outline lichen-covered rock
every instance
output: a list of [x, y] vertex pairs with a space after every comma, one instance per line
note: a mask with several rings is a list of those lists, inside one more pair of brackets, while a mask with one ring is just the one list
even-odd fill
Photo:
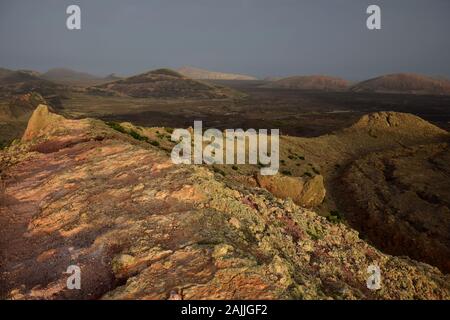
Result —
[[[61, 120], [58, 126], [40, 132], [38, 137], [5, 151], [13, 159], [3, 170], [5, 185], [3, 199], [0, 205], [0, 297], [11, 299], [317, 299], [450, 299], [450, 278], [429, 265], [383, 254], [359, 238], [357, 233], [343, 224], [332, 224], [312, 211], [300, 207], [291, 200], [277, 199], [264, 189], [247, 187], [237, 184], [232, 186], [205, 167], [172, 164], [168, 155], [150, 144], [134, 140], [125, 134], [114, 132], [100, 122], [89, 120], [75, 121]], [[367, 288], [367, 266], [377, 264], [382, 272], [382, 289], [373, 292]], [[70, 290], [66, 288], [67, 267], [75, 264], [81, 268], [81, 290]], [[38, 146], [61, 141], [57, 148], [43, 148]]]
[[257, 181], [260, 187], [265, 188], [277, 197], [284, 199], [290, 198], [298, 205], [306, 207], [313, 207], [321, 204], [325, 197], [326, 193], [323, 177], [319, 175], [306, 179], [306, 178], [285, 176], [279, 174], [272, 176], [267, 176], [257, 175]]

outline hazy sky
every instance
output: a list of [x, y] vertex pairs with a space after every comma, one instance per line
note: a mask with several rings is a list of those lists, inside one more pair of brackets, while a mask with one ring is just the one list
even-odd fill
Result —
[[[412, 72], [450, 76], [450, 0], [442, 0], [219, 0], [88, 0], [84, 1], [48, 0], [0, 0], [0, 66], [16, 69], [24, 68], [42, 71], [54, 67], [66, 67], [103, 75], [114, 72], [127, 75], [161, 67], [175, 67], [189, 65], [221, 71], [246, 73], [260, 77], [305, 74], [329, 74], [356, 80], [393, 72]], [[366, 28], [366, 8], [371, 4], [379, 4], [382, 10], [382, 31], [371, 31]], [[74, 3], [81, 7], [82, 30], [70, 32], [66, 27], [66, 7]]]

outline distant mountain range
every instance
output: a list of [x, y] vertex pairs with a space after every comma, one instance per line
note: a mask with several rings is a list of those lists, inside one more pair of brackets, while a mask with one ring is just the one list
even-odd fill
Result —
[[92, 87], [88, 89], [91, 94], [104, 95], [124, 95], [139, 98], [169, 98], [216, 99], [233, 97], [239, 95], [239, 93], [231, 89], [224, 87], [203, 82], [189, 78], [177, 72], [170, 69], [158, 69], [112, 82]]
[[17, 71], [13, 71], [7, 72], [0, 78], [0, 95], [4, 95], [25, 94], [31, 92], [37, 92], [44, 96], [51, 96], [55, 95], [64, 91], [64, 86], [60, 85], [48, 80], [41, 78], [39, 73], [34, 71], [22, 70]]
[[269, 83], [263, 86], [265, 87], [272, 88], [301, 89], [304, 90], [312, 90], [335, 91], [340, 91], [347, 90], [350, 84], [349, 81], [340, 78], [327, 76], [323, 75], [312, 75], [310, 76], [296, 76], [280, 79]]
[[228, 73], [219, 72], [202, 69], [189, 66], [185, 66], [176, 70], [181, 74], [192, 79], [209, 80], [257, 80], [257, 78], [247, 75]]
[[13, 71], [8, 69], [2, 68], [0, 68], [0, 78], [2, 78], [13, 72]]
[[92, 75], [88, 73], [80, 72], [69, 69], [63, 68], [55, 68], [49, 70], [41, 75], [42, 78], [45, 79], [58, 82], [70, 82], [77, 81], [96, 80], [100, 79], [99, 77]]
[[399, 73], [397, 74], [390, 74], [367, 80], [354, 85], [351, 89], [352, 91], [361, 92], [374, 92], [397, 93], [426, 94], [450, 95], [450, 81], [442, 78], [434, 78], [418, 74], [404, 73]]
[[106, 77], [102, 77], [83, 72], [79, 72], [71, 69], [63, 68], [55, 68], [49, 70], [41, 75], [41, 78], [52, 81], [58, 83], [70, 85], [89, 86], [100, 84], [110, 81], [114, 81], [120, 79], [120, 77], [117, 77], [114, 73]]
[[450, 80], [441, 77], [437, 78], [411, 73], [399, 73], [395, 74], [390, 74], [363, 81], [352, 85], [349, 81], [340, 78], [323, 75], [300, 76], [296, 76], [275, 80], [261, 86], [261, 87], [307, 90], [330, 91], [340, 91], [365, 92], [388, 93], [422, 94], [443, 95], [450, 95]]
[[103, 79], [107, 81], [114, 81], [123, 79], [123, 77], [116, 75], [118, 74], [112, 73], [108, 75], [104, 78]]
[[[28, 92], [27, 90], [36, 89], [44, 96], [51, 94], [58, 85], [84, 87], [110, 94], [113, 92], [109, 88], [122, 88], [117, 93], [123, 89], [137, 96], [150, 96], [154, 97], [163, 96], [169, 97], [171, 88], [184, 97], [215, 97], [228, 96], [230, 92], [224, 92], [224, 87], [203, 82], [198, 80], [256, 80], [255, 77], [240, 74], [224, 73], [186, 66], [181, 68], [176, 71], [168, 69], [160, 69], [127, 78], [121, 77], [113, 73], [105, 77], [98, 76], [65, 68], [57, 68], [51, 69], [44, 73], [30, 70], [11, 70], [0, 67], [0, 92], [11, 90], [20, 94]], [[386, 93], [424, 94], [439, 95], [450, 95], [450, 81], [444, 77], [433, 77], [411, 73], [398, 73], [384, 75], [354, 84], [344, 79], [326, 75], [317, 75], [295, 76], [283, 78], [266, 78], [260, 87], [269, 88], [327, 91], [340, 91]], [[130, 86], [132, 82], [135, 88], [131, 91]], [[218, 88], [222, 89], [221, 93], [217, 93]], [[137, 86], [137, 81], [141, 81], [141, 85]], [[128, 89], [123, 88], [128, 85]]]

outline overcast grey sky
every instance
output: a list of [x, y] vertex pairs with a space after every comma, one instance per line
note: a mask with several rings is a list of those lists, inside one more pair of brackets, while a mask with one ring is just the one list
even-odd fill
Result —
[[[70, 0], [0, 0], [0, 66], [16, 69], [24, 68], [42, 71], [54, 67], [66, 67], [97, 74], [117, 73], [127, 75], [161, 67], [175, 67], [189, 65], [221, 71], [246, 73], [260, 77], [305, 74], [329, 74], [356, 80], [393, 72], [413, 72], [450, 77], [450, 0], [199, 0]], [[366, 28], [366, 8], [371, 4], [379, 4], [382, 10], [382, 31], [371, 31]], [[66, 7], [71, 4], [80, 5], [82, 12], [82, 31], [69, 31], [66, 27]]]

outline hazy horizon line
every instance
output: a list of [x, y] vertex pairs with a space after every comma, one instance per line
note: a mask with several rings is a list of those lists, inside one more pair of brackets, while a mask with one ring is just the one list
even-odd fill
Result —
[[432, 74], [414, 71], [399, 70], [395, 71], [382, 72], [364, 77], [346, 77], [331, 73], [297, 73], [280, 75], [276, 74], [266, 75], [262, 77], [247, 73], [238, 71], [227, 71], [215, 69], [209, 69], [205, 67], [201, 67], [192, 65], [185, 64], [177, 67], [165, 66], [142, 68], [141, 71], [126, 73], [127, 74], [111, 71], [112, 72], [103, 73], [91, 72], [84, 69], [80, 69], [69, 66], [57, 66], [46, 69], [29, 67], [13, 67], [1, 65], [0, 68], [7, 69], [13, 71], [35, 71], [43, 74], [49, 71], [59, 69], [69, 70], [70, 71], [80, 73], [84, 73], [97, 78], [104, 78], [111, 75], [114, 75], [125, 78], [160, 69], [170, 69], [176, 71], [181, 68], [186, 67], [190, 67], [212, 72], [243, 75], [252, 77], [262, 81], [268, 78], [286, 78], [300, 76], [326, 76], [335, 77], [350, 81], [362, 81], [372, 79], [383, 76], [393, 74], [414, 74], [426, 76], [437, 79], [442, 78], [450, 81], [450, 76], [442, 74]]

